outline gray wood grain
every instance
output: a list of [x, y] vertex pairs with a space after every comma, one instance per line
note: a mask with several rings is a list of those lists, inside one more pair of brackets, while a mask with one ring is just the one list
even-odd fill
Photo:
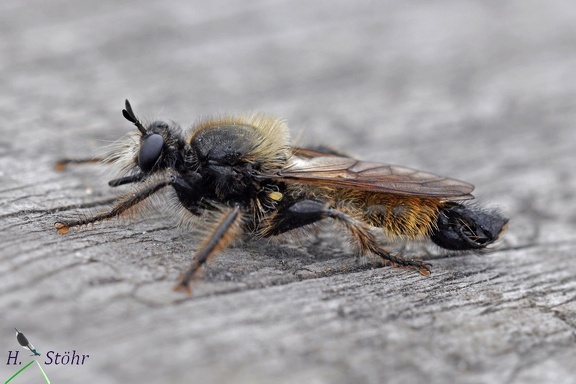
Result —
[[[382, 383], [518, 383], [576, 383], [576, 168], [576, 81], [576, 5], [569, 1], [455, 2], [284, 1], [243, 3], [230, 1], [202, 2], [31, 1], [0, 1], [0, 379], [6, 380], [17, 369], [2, 363], [10, 350], [18, 350], [12, 327], [18, 327], [41, 352], [74, 350], [91, 356], [84, 366], [44, 366], [53, 383], [89, 382]], [[58, 174], [51, 165], [61, 156], [86, 157], [133, 129], [119, 114], [125, 98], [130, 98], [139, 117], [172, 119], [187, 127], [198, 118], [215, 113], [259, 110], [285, 117], [302, 144], [331, 144], [363, 159], [405, 165], [473, 182], [479, 200], [511, 217], [510, 228], [497, 251], [483, 255], [429, 255], [434, 270], [430, 277], [392, 268], [376, 268], [367, 260], [357, 260], [328, 226], [321, 234], [285, 244], [253, 242], [227, 250], [208, 267], [189, 298], [172, 292], [171, 287], [201, 241], [198, 232], [179, 230], [160, 208], [132, 220], [115, 220], [60, 237], [53, 229], [54, 220], [104, 210], [106, 201], [120, 192], [108, 188], [100, 166], [77, 167]], [[426, 249], [415, 247], [414, 256], [426, 256]]]

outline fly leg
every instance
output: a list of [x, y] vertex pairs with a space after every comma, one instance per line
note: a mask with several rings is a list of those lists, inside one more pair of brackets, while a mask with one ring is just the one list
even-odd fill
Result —
[[54, 165], [55, 170], [60, 171], [62, 171], [66, 169], [68, 165], [75, 164], [82, 164], [101, 163], [105, 161], [103, 158], [95, 157], [91, 158], [76, 158], [78, 159], [66, 158], [62, 159], [56, 162]]
[[210, 236], [206, 238], [193, 260], [190, 266], [181, 277], [179, 282], [174, 288], [175, 291], [181, 291], [190, 294], [191, 292], [189, 285], [192, 278], [197, 274], [200, 269], [209, 259], [231, 243], [239, 234], [241, 229], [242, 216], [239, 205], [235, 207], [222, 215], [218, 221]]
[[177, 182], [178, 178], [172, 176], [147, 185], [134, 192], [128, 194], [118, 200], [110, 210], [88, 217], [82, 219], [61, 221], [55, 223], [55, 227], [59, 234], [67, 234], [70, 228], [90, 224], [112, 218], [120, 215], [124, 212], [156, 193], [160, 190]]
[[[62, 159], [55, 163], [54, 168], [58, 171], [62, 171], [66, 169], [69, 165], [100, 163], [113, 162], [105, 158], [94, 157], [92, 158], [79, 158], [75, 159], [67, 158]], [[141, 181], [145, 178], [145, 174], [140, 172], [132, 175], [127, 176], [111, 180], [108, 184], [112, 187], [116, 187], [121, 185], [133, 183]]]
[[330, 207], [326, 204], [322, 202], [314, 200], [301, 200], [283, 209], [276, 215], [271, 218], [261, 231], [264, 237], [280, 234], [318, 221], [327, 218], [332, 218], [345, 227], [352, 238], [353, 242], [362, 254], [371, 253], [380, 256], [383, 260], [387, 261], [396, 266], [405, 266], [416, 270], [423, 275], [428, 276], [431, 271], [431, 266], [420, 260], [408, 259], [401, 256], [392, 254], [381, 246], [380, 243], [371, 231], [371, 227], [365, 223], [339, 210]]
[[352, 237], [354, 242], [362, 253], [371, 253], [379, 256], [384, 260], [390, 262], [393, 266], [406, 267], [416, 270], [421, 274], [425, 276], [429, 276], [431, 272], [431, 265], [422, 261], [423, 260], [405, 258], [399, 255], [392, 254], [381, 246], [367, 224], [341, 211], [331, 208], [327, 208], [327, 216], [332, 218], [344, 225]]

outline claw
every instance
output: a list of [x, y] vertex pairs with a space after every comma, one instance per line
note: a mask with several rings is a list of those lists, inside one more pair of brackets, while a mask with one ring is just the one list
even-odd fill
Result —
[[68, 233], [70, 228], [67, 224], [60, 222], [56, 222], [54, 225], [57, 230], [57, 232], [58, 234], [63, 235]]
[[189, 283], [182, 282], [182, 281], [177, 284], [177, 285], [173, 287], [173, 291], [177, 292], [181, 292], [185, 294], [190, 296], [192, 293], [192, 292], [188, 284]]
[[426, 276], [430, 276], [431, 272], [431, 266], [428, 264], [422, 265], [424, 266], [419, 267], [418, 271], [421, 275]]

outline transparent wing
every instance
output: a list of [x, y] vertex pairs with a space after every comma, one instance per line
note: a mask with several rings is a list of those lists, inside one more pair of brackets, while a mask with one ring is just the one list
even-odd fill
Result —
[[349, 188], [376, 192], [448, 198], [452, 200], [471, 199], [474, 186], [465, 182], [401, 166], [361, 161], [351, 158], [333, 155], [315, 151], [307, 151], [298, 156], [298, 152], [290, 158], [286, 167], [271, 177], [288, 182], [314, 184], [319, 186]]

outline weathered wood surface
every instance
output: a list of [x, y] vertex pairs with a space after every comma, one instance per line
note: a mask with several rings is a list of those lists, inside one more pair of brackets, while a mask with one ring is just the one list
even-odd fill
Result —
[[[442, 2], [291, 1], [259, 2], [217, 2], [15, 1], [0, 1], [0, 319], [0, 379], [6, 380], [16, 367], [3, 365], [9, 350], [18, 350], [12, 327], [20, 328], [41, 352], [74, 350], [91, 355], [85, 366], [45, 366], [51, 382], [139, 382], [170, 383], [229, 382], [550, 383], [576, 382], [576, 128], [576, 3], [570, 1]], [[227, 111], [259, 110], [283, 116], [304, 143], [328, 143], [365, 159], [407, 165], [474, 182], [477, 198], [511, 216], [510, 228], [497, 252], [485, 255], [429, 256], [434, 268], [430, 278], [391, 268], [374, 268], [356, 261], [329, 229], [314, 239], [281, 247], [263, 242], [229, 249], [209, 267], [188, 298], [169, 289], [198, 246], [199, 235], [176, 230], [173, 222], [158, 211], [132, 221], [113, 221], [61, 237], [54, 232], [54, 220], [104, 208], [99, 203], [119, 192], [110, 190], [97, 165], [56, 173], [51, 163], [61, 156], [86, 156], [133, 129], [119, 114], [124, 99], [129, 97], [140, 117], [172, 119], [186, 126], [200, 116]]]

